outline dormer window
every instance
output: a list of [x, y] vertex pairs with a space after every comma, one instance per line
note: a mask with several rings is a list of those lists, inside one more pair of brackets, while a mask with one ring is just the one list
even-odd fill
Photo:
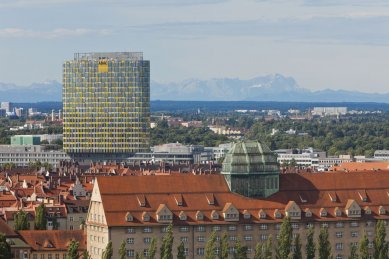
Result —
[[337, 207], [336, 206], [334, 213], [335, 211], [335, 216], [338, 217], [340, 217], [342, 214], [341, 210]]
[[142, 215], [142, 219], [145, 223], [146, 222], [150, 221], [150, 216], [147, 212], [143, 212]]
[[379, 215], [385, 215], [386, 213], [386, 211], [384, 207], [382, 206], [380, 206], [379, 209]]
[[215, 203], [215, 198], [213, 194], [214, 193], [208, 193], [207, 195], [206, 193], [206, 198], [209, 205], [214, 205]]
[[211, 213], [211, 219], [216, 220], [220, 219], [219, 218], [219, 213], [218, 215], [217, 211], [213, 210]]
[[277, 208], [274, 212], [274, 216], [276, 219], [280, 219], [281, 218], [281, 214]]
[[358, 192], [359, 196], [361, 200], [361, 201], [366, 202], [368, 201], [368, 198], [365, 190], [361, 190], [359, 191]]
[[320, 217], [327, 217], [327, 213], [328, 214], [326, 210], [327, 209], [321, 208], [320, 211]]
[[185, 212], [181, 211], [179, 215], [179, 219], [182, 221], [183, 221], [187, 220], [187, 216], [186, 216]]
[[196, 220], [203, 220], [204, 218], [204, 216], [202, 212], [201, 211], [197, 211], [196, 216]]
[[312, 217], [312, 212], [308, 209], [306, 209], [305, 212], [305, 217]]
[[131, 213], [129, 211], [127, 214], [126, 212], [125, 220], [128, 222], [132, 222], [133, 221], [133, 217]]
[[328, 194], [331, 202], [336, 202], [337, 201], [337, 197], [336, 192], [329, 192]]
[[262, 219], [266, 219], [266, 215], [267, 216], [265, 212], [261, 209], [259, 212], [259, 218]]
[[244, 210], [243, 213], [243, 218], [246, 219], [250, 219], [251, 218], [251, 214], [246, 210]]
[[145, 195], [141, 194], [143, 195], [137, 195], [137, 199], [140, 207], [145, 207], [146, 205], [146, 200]]
[[181, 194], [176, 195], [175, 196], [174, 195], [175, 199], [177, 206], [183, 206], [183, 198]]
[[365, 214], [370, 215], [371, 214], [371, 210], [367, 205], [364, 210], [365, 210]]

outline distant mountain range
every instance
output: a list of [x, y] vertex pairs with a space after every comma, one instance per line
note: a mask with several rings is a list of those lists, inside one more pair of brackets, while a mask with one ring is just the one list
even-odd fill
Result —
[[[292, 77], [286, 77], [280, 74], [260, 76], [247, 80], [230, 78], [203, 80], [193, 79], [172, 83], [160, 83], [153, 81], [151, 83], [151, 100], [175, 100], [179, 101], [183, 100], [194, 101], [268, 101], [291, 102], [374, 102], [389, 103], [389, 93], [383, 94], [341, 90], [332, 90], [328, 89], [319, 91], [313, 91], [306, 89], [300, 87]], [[0, 101], [25, 102], [56, 101], [61, 101], [62, 96], [62, 87], [60, 83], [56, 81], [49, 81], [51, 82], [37, 83], [27, 86], [19, 86], [11, 84], [0, 83]]]

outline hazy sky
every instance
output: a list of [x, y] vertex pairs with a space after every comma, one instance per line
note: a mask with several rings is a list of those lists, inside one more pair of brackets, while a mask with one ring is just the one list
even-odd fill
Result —
[[152, 80], [163, 82], [195, 78], [204, 79], [226, 77], [237, 77], [245, 79], [261, 75], [276, 73], [294, 77], [302, 87], [312, 89], [332, 88], [373, 92], [389, 92], [389, 0], [175, 0], [0, 0], [0, 82], [10, 82], [18, 84], [27, 84], [49, 80], [61, 80], [62, 60], [73, 59], [73, 52], [107, 51], [143, 51], [145, 58], [151, 60]]

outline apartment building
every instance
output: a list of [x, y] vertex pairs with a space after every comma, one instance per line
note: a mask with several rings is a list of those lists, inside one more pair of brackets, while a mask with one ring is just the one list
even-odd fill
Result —
[[[248, 247], [248, 257], [253, 258], [256, 243], [266, 241], [271, 236], [276, 239], [283, 217], [291, 217], [293, 234], [305, 235], [308, 227], [313, 226], [318, 237], [320, 227], [328, 227], [334, 259], [347, 259], [352, 245], [357, 245], [362, 235], [366, 232], [370, 241], [369, 248], [372, 253], [372, 243], [375, 233], [375, 224], [378, 219], [389, 220], [389, 202], [388, 197], [389, 171], [372, 172], [334, 173], [311, 174], [307, 173], [293, 174], [275, 174], [273, 164], [276, 158], [269, 153], [267, 147], [259, 143], [239, 143], [234, 144], [223, 165], [222, 174], [205, 175], [179, 174], [162, 176], [98, 177], [95, 181], [86, 223], [88, 250], [93, 258], [100, 258], [108, 242], [112, 240], [114, 252], [118, 250], [121, 243], [125, 239], [128, 258], [135, 257], [136, 253], [147, 255], [147, 250], [153, 237], [159, 240], [158, 247], [169, 223], [173, 225], [174, 243], [173, 250], [183, 241], [185, 245], [185, 252], [188, 258], [203, 258], [205, 251], [206, 242], [212, 231], [216, 231], [218, 240], [225, 231], [228, 235], [231, 255], [236, 240], [240, 239], [243, 245]], [[256, 193], [247, 191], [252, 183], [261, 191]], [[302, 245], [305, 246], [306, 239], [302, 239]], [[113, 258], [118, 258], [115, 253]]]

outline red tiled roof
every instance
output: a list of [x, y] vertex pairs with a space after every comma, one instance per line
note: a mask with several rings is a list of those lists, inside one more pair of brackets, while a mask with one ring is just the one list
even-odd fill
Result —
[[79, 250], [86, 250], [86, 238], [83, 230], [23, 230], [18, 232], [22, 238], [27, 244], [31, 246], [33, 250], [38, 251], [66, 251], [68, 248], [68, 246], [72, 240], [78, 241], [80, 245]]
[[365, 171], [384, 170], [389, 170], [389, 162], [363, 162], [365, 163], [357, 162], [344, 162], [339, 166], [335, 166], [330, 169], [332, 171]]
[[[366, 217], [385, 217], [389, 219], [389, 215], [378, 215], [378, 209], [381, 205], [389, 212], [389, 197], [387, 191], [389, 187], [389, 172], [354, 172], [350, 173], [284, 174], [280, 175], [280, 191], [265, 199], [254, 199], [230, 192], [228, 187], [222, 175], [170, 175], [166, 176], [98, 177], [97, 181], [102, 198], [106, 219], [109, 226], [124, 226], [138, 224], [156, 224], [156, 212], [161, 204], [165, 204], [173, 212], [175, 224], [188, 224], [197, 223], [196, 214], [198, 210], [204, 214], [204, 218], [201, 222], [205, 224], [209, 223], [218, 224], [228, 223], [221, 218], [216, 220], [211, 220], [211, 212], [216, 210], [220, 214], [227, 203], [233, 204], [241, 214], [245, 210], [252, 215], [250, 221], [262, 221], [275, 220], [274, 211], [278, 210], [283, 215], [288, 202], [293, 201], [304, 211], [307, 207], [313, 214], [309, 220], [320, 220], [320, 210], [324, 208], [329, 214], [322, 220], [350, 219], [343, 213], [341, 217], [336, 217], [334, 210], [337, 206], [343, 211], [349, 199], [354, 199], [361, 208], [368, 206], [372, 211], [372, 215], [362, 215]], [[138, 195], [144, 195], [147, 201], [147, 207], [140, 207], [138, 199]], [[146, 210], [150, 215], [150, 222], [141, 222], [142, 215]], [[364, 190], [369, 199], [362, 201], [357, 190]], [[181, 221], [177, 218], [182, 210], [188, 217], [188, 221]], [[185, 201], [184, 206], [179, 206], [176, 200], [177, 194], [182, 195], [182, 199]], [[135, 219], [131, 222], [125, 222], [125, 215], [129, 211]], [[212, 193], [214, 198], [214, 204], [209, 204], [206, 194]], [[267, 214], [267, 219], [260, 219], [258, 214], [261, 209]], [[329, 194], [336, 195], [336, 200], [331, 200]], [[304, 197], [303, 202], [300, 197]]]

